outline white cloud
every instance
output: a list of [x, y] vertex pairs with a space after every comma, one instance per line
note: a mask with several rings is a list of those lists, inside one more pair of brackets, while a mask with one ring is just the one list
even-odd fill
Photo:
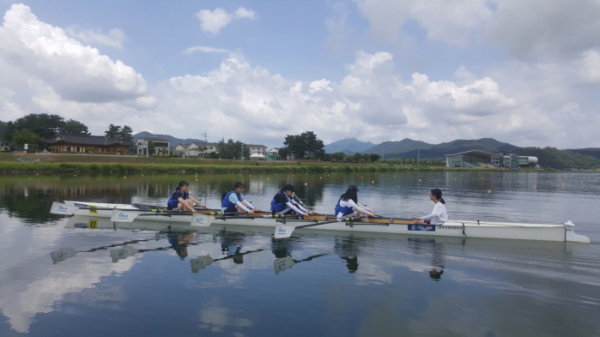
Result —
[[243, 7], [240, 7], [235, 11], [234, 16], [237, 19], [245, 18], [254, 19], [255, 17], [255, 12], [251, 10], [248, 10]]
[[471, 38], [474, 33], [481, 32], [492, 15], [492, 11], [487, 5], [486, 1], [474, 0], [431, 0], [429, 1], [416, 1], [411, 9], [411, 13], [428, 32], [428, 38], [432, 40], [441, 41], [450, 44], [463, 46], [468, 44]]
[[499, 112], [516, 106], [516, 100], [505, 97], [501, 92], [498, 83], [487, 77], [477, 80], [472, 83], [463, 86], [459, 86], [453, 82], [449, 81], [443, 81], [431, 82], [426, 74], [414, 73], [412, 76], [412, 89], [414, 87], [415, 97], [419, 100], [437, 107], [441, 107], [478, 115], [486, 115]]
[[357, 4], [359, 11], [369, 22], [372, 35], [376, 38], [392, 42], [397, 40], [402, 27], [408, 19], [414, 19], [427, 30], [429, 39], [440, 41], [453, 45], [467, 45], [475, 32], [482, 31], [492, 14], [491, 10], [488, 6], [486, 1], [478, 0], [439, 0], [419, 1], [415, 0], [399, 1], [375, 0], [354, 0]]
[[325, 20], [325, 25], [328, 31], [328, 35], [325, 41], [325, 46], [328, 51], [335, 53], [343, 51], [345, 49], [347, 41], [352, 33], [352, 29], [347, 22], [350, 12], [344, 4], [340, 3], [336, 3], [332, 5], [333, 15]]
[[223, 8], [217, 8], [213, 11], [209, 10], [201, 10], [197, 13], [195, 15], [201, 23], [201, 30], [209, 32], [213, 34], [217, 34], [221, 29], [227, 26], [230, 22], [234, 20], [247, 18], [248, 19], [253, 19], [257, 16], [254, 11], [245, 9], [244, 7], [239, 7], [235, 12], [231, 13], [226, 12]]
[[405, 20], [409, 18], [411, 14], [411, 6], [413, 1], [365, 0], [354, 0], [357, 4], [360, 13], [369, 20], [371, 30], [373, 35], [379, 38], [389, 41], [395, 41], [397, 38], [399, 30]]
[[495, 43], [504, 47], [514, 56], [520, 59], [541, 60], [562, 59], [575, 56], [591, 48], [598, 47], [600, 39], [600, 2], [593, 0], [570, 1], [552, 0], [531, 0], [527, 1], [513, 0], [506, 0], [497, 2], [497, 9], [491, 18], [483, 35], [485, 40]]
[[184, 50], [184, 53], [189, 54], [191, 54], [197, 51], [200, 51], [206, 53], [228, 53], [231, 51], [224, 49], [217, 48], [206, 46], [194, 46], [188, 48]]
[[132, 68], [119, 61], [114, 61], [105, 55], [101, 55], [97, 49], [83, 45], [79, 41], [69, 38], [63, 29], [55, 27], [40, 21], [31, 12], [29, 7], [19, 4], [13, 6], [5, 13], [3, 25], [0, 29], [0, 63], [14, 75], [27, 74], [25, 78], [21, 76], [9, 79], [17, 86], [19, 81], [27, 81], [29, 86], [41, 88], [45, 85], [51, 86], [53, 91], [65, 99], [82, 102], [104, 102], [114, 100], [124, 100], [134, 98], [144, 94], [147, 89], [145, 79]]
[[85, 43], [98, 44], [110, 46], [118, 49], [122, 49], [122, 45], [126, 37], [124, 33], [121, 29], [111, 29], [107, 35], [101, 33], [103, 32], [99, 29], [89, 30], [85, 30], [78, 26], [75, 25], [70, 27], [65, 30], [67, 35], [80, 41]]
[[595, 50], [589, 50], [583, 53], [582, 62], [583, 63], [581, 69], [580, 74], [583, 81], [593, 83], [600, 83], [600, 53]]

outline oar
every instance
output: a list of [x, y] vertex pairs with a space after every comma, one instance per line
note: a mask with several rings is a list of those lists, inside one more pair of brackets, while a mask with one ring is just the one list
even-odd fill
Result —
[[190, 223], [191, 226], [200, 227], [209, 227], [214, 219], [214, 216], [212, 216], [197, 212], [193, 212], [192, 219]]
[[50, 212], [52, 214], [69, 215], [73, 215], [76, 210], [80, 208], [72, 205], [68, 205], [64, 203], [57, 202], [53, 202], [52, 205]]
[[[288, 238], [291, 236], [294, 230], [298, 229], [311, 227], [323, 225], [332, 223], [339, 222], [337, 219], [336, 220], [317, 223], [298, 226], [293, 226], [281, 225], [276, 227], [274, 235], [275, 239]], [[356, 218], [353, 218], [352, 221], [357, 220], [362, 218], [364, 217], [360, 217]]]
[[114, 222], [132, 222], [140, 215], [142, 211], [138, 210], [131, 210], [129, 211], [114, 209], [111, 215], [111, 221]]

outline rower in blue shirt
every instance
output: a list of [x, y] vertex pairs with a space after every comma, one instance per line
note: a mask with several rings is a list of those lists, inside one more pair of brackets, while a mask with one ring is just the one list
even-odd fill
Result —
[[206, 207], [206, 205], [202, 203], [189, 194], [189, 183], [185, 181], [181, 181], [175, 191], [168, 200], [167, 205], [167, 210], [173, 210], [194, 211], [194, 202], [202, 207]]
[[244, 184], [240, 182], [236, 182], [232, 191], [228, 192], [223, 198], [221, 207], [223, 213], [249, 213], [251, 214], [260, 209], [256, 208], [247, 201], [245, 199], [243, 195], [244, 188]]
[[283, 187], [273, 198], [271, 204], [271, 210], [273, 213], [284, 214], [294, 214], [307, 216], [313, 214], [293, 199], [294, 189], [293, 185], [289, 184]]

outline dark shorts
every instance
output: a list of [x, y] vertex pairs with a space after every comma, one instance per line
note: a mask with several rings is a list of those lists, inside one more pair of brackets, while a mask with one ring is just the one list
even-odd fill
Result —
[[236, 206], [235, 208], [235, 204], [227, 208], [224, 212], [225, 213], [236, 213], [237, 211]]

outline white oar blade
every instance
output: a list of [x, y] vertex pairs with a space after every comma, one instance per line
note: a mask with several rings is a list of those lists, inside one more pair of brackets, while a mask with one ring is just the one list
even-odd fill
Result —
[[111, 217], [111, 221], [114, 222], [126, 222], [124, 223], [132, 222], [139, 216], [140, 212], [141, 211], [129, 211], [117, 210], [113, 210]]
[[111, 258], [113, 263], [117, 262], [120, 260], [125, 259], [130, 256], [133, 256], [139, 251], [134, 248], [129, 246], [125, 246], [123, 247], [111, 250], [110, 251]]
[[291, 237], [292, 234], [295, 229], [295, 227], [294, 226], [280, 225], [275, 228], [275, 232], [274, 235], [275, 239], [287, 238]]
[[51, 214], [68, 215], [73, 215], [77, 207], [58, 202], [53, 202], [50, 212]]
[[289, 256], [284, 257], [286, 258], [279, 258], [274, 261], [274, 266], [275, 274], [278, 275], [279, 273], [284, 271], [290, 268], [297, 263]]
[[60, 262], [65, 260], [76, 255], [78, 253], [72, 248], [61, 248], [61, 249], [51, 252], [50, 255], [54, 263]]
[[210, 265], [215, 261], [208, 255], [204, 256], [201, 256], [194, 259], [191, 259], [190, 262], [192, 270], [193, 273], [197, 273], [200, 269], [204, 269], [206, 266]]
[[214, 216], [207, 215], [202, 213], [194, 213], [192, 217], [191, 226], [200, 227], [209, 227], [214, 219]]

